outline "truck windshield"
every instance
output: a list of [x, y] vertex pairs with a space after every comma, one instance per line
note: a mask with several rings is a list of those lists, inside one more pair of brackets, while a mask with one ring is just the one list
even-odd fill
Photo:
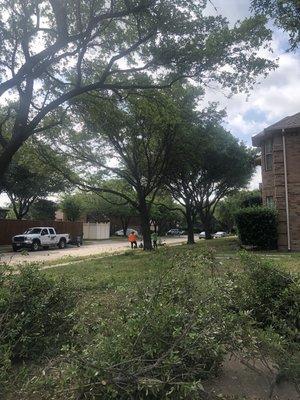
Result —
[[41, 232], [41, 228], [31, 228], [27, 230], [23, 233], [26, 234], [40, 234]]

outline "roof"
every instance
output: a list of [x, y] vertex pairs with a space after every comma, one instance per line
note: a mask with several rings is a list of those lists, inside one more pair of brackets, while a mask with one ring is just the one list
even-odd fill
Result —
[[279, 121], [271, 125], [258, 134], [252, 137], [252, 142], [253, 146], [260, 147], [261, 143], [261, 141], [267, 137], [272, 136], [272, 134], [277, 133], [280, 131], [285, 130], [300, 128], [300, 112], [290, 116], [286, 117]]

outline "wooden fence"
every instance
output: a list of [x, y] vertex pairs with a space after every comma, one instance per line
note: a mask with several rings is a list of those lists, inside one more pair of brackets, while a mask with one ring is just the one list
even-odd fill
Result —
[[83, 234], [83, 223], [81, 222], [56, 221], [42, 220], [18, 220], [0, 219], [0, 245], [11, 244], [12, 236], [24, 233], [28, 228], [35, 227], [54, 227], [57, 233], [69, 233], [72, 239]]

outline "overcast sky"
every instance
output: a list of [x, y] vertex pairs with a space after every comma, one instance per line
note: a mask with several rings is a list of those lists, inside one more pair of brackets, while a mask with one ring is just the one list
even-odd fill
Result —
[[[236, 95], [229, 99], [224, 96], [220, 91], [207, 91], [205, 102], [210, 101], [218, 101], [221, 108], [227, 108], [227, 117], [225, 121], [225, 126], [237, 137], [249, 145], [251, 145], [251, 136], [259, 132], [266, 127], [284, 117], [300, 112], [300, 50], [296, 53], [287, 53], [288, 43], [287, 37], [284, 32], [275, 30], [272, 46], [274, 51], [270, 58], [279, 58], [279, 66], [276, 70], [271, 72], [268, 77], [259, 81], [248, 98], [243, 94]], [[219, 13], [228, 18], [232, 24], [238, 19], [249, 16], [250, 0], [212, 0]], [[251, 188], [258, 187], [258, 183], [261, 181], [260, 172], [259, 170], [251, 183]], [[7, 200], [4, 196], [0, 196], [0, 205], [3, 205]], [[209, 12], [216, 13], [216, 11], [211, 7]]]

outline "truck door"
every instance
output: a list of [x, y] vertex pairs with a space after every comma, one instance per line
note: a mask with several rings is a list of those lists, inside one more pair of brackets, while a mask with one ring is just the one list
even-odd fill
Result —
[[43, 230], [42, 228], [41, 234], [40, 241], [41, 239], [41, 244], [42, 246], [46, 246], [50, 245], [50, 236], [48, 230], [49, 229], [44, 228]]
[[54, 229], [53, 228], [49, 228], [50, 244], [50, 245], [54, 245], [53, 246], [57, 244], [56, 235], [56, 233]]

